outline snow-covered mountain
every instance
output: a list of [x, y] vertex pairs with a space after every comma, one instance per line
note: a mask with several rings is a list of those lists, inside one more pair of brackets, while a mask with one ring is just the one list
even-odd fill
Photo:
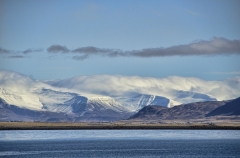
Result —
[[6, 71], [0, 71], [0, 98], [4, 100], [2, 108], [8, 109], [8, 112], [14, 109], [13, 106], [21, 109], [44, 113], [44, 116], [52, 115], [46, 119], [58, 120], [53, 118], [54, 114], [60, 115], [63, 120], [69, 119], [72, 121], [98, 121], [115, 120], [127, 117], [148, 105], [158, 105], [168, 107], [194, 102], [204, 101], [225, 100], [233, 99], [240, 96], [240, 77], [229, 79], [222, 81], [206, 81], [195, 78], [178, 77], [156, 78], [146, 78], [134, 76], [121, 76], [117, 75], [113, 76], [107, 75], [85, 76], [75, 77], [62, 80], [42, 81], [36, 80], [28, 76], [14, 72]]

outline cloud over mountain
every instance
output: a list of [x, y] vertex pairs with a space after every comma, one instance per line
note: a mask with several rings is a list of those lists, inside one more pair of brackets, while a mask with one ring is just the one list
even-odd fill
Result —
[[123, 76], [117, 75], [113, 76], [109, 75], [95, 75], [91, 76], [81, 76], [58, 81], [52, 83], [53, 86], [61, 88], [65, 88], [77, 90], [81, 93], [82, 92], [91, 94], [104, 95], [111, 96], [112, 97], [120, 95], [135, 93], [148, 94], [163, 96], [181, 103], [191, 102], [192, 96], [198, 98], [197, 95], [206, 94], [204, 95], [210, 96], [219, 100], [224, 100], [233, 99], [240, 96], [240, 93], [238, 89], [240, 89], [240, 78], [238, 77], [221, 81], [207, 81], [196, 78], [186, 77], [179, 77], [175, 76], [164, 78], [152, 78], [133, 76]]

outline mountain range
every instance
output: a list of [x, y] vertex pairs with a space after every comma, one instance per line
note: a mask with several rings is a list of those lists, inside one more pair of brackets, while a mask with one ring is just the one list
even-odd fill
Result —
[[[169, 109], [173, 109], [183, 107], [177, 105], [182, 105], [186, 106], [190, 103], [198, 102], [195, 108], [200, 104], [206, 103], [206, 107], [213, 110], [219, 106], [211, 106], [207, 101], [215, 102], [219, 105], [224, 105], [225, 100], [230, 100], [240, 96], [240, 77], [233, 78], [220, 81], [207, 81], [196, 78], [188, 77], [179, 77], [175, 76], [164, 78], [153, 78], [133, 76], [107, 75], [82, 76], [59, 80], [45, 80], [41, 81], [22, 74], [10, 71], [0, 71], [0, 121], [67, 121], [71, 122], [88, 121], [114, 121], [122, 119], [127, 119], [135, 114], [144, 107], [157, 107], [164, 110]], [[175, 117], [170, 112], [168, 117]]]

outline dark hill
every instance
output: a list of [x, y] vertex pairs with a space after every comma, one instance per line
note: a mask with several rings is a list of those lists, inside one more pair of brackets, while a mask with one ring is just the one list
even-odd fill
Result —
[[226, 102], [227, 101], [209, 101], [205, 102], [200, 102], [185, 104], [177, 106], [175, 106], [171, 108], [167, 108], [160, 106], [147, 106], [142, 109], [136, 114], [129, 118], [131, 121], [131, 119], [142, 120], [180, 120], [193, 119], [197, 119], [204, 118], [206, 114], [210, 113], [210, 112], [219, 107], [223, 106]]
[[226, 103], [226, 104], [215, 109], [206, 115], [207, 117], [219, 115], [231, 116], [232, 115], [240, 115], [240, 97], [238, 98], [233, 100]]
[[156, 116], [159, 111], [163, 110], [168, 109], [167, 107], [159, 106], [151, 105], [153, 106], [146, 106], [143, 108], [137, 113], [131, 117], [130, 118], [130, 119], [141, 118], [152, 117]]

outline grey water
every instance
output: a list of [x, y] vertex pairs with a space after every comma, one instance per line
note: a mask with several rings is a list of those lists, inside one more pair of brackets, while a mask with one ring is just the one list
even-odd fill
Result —
[[26, 158], [31, 157], [39, 158], [46, 157], [95, 157], [123, 157], [127, 158], [134, 157], [152, 157], [150, 158], [159, 157], [169, 158], [196, 157], [240, 157], [240, 130], [16, 130], [8, 131], [0, 131], [0, 157], [22, 157]]

